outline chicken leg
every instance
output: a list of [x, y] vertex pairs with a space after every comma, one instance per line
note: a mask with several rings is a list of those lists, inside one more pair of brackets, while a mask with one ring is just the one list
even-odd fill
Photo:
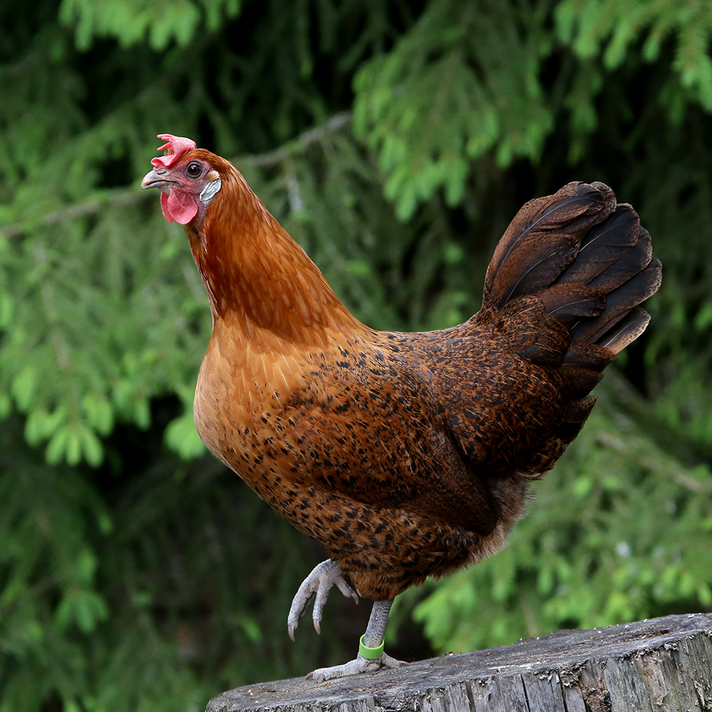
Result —
[[[318, 669], [306, 676], [319, 682], [340, 677], [378, 670], [384, 667], [395, 667], [406, 664], [383, 653], [383, 640], [388, 616], [394, 600], [375, 601], [366, 631], [360, 642], [359, 653], [356, 659], [342, 665]], [[314, 628], [319, 634], [323, 609], [331, 587], [336, 586], [344, 596], [349, 597], [358, 603], [358, 596], [345, 580], [335, 561], [329, 559], [318, 564], [301, 584], [293, 599], [288, 616], [288, 631], [292, 641], [300, 618], [305, 612], [310, 600], [315, 599], [312, 617]]]
[[374, 672], [383, 668], [391, 668], [405, 665], [406, 663], [393, 658], [383, 651], [383, 642], [388, 616], [394, 599], [389, 599], [374, 602], [367, 629], [360, 642], [359, 651], [357, 658], [347, 663], [327, 668], [321, 668], [313, 671], [306, 677], [318, 682], [368, 672]]

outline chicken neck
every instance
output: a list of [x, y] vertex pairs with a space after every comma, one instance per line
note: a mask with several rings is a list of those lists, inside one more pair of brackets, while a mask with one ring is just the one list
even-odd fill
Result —
[[207, 290], [214, 322], [226, 318], [238, 325], [249, 335], [256, 330], [269, 332], [287, 343], [323, 343], [325, 331], [362, 332], [368, 330], [351, 315], [333, 291], [319, 270], [303, 250], [272, 216], [249, 188], [240, 174], [235, 171], [223, 177], [223, 188], [215, 199], [213, 208], [204, 220], [196, 220], [188, 229], [193, 255]]

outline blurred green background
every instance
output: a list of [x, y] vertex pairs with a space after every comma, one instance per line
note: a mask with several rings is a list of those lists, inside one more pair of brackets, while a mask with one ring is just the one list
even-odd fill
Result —
[[712, 3], [647, 0], [41, 0], [0, 5], [0, 712], [201, 711], [209, 697], [236, 685], [305, 673], [352, 657], [369, 610], [331, 595], [321, 637], [304, 620], [293, 645], [285, 632], [289, 601], [302, 579], [325, 553], [286, 524], [201, 447], [192, 423], [192, 390], [211, 326], [207, 300], [181, 227], [163, 220], [156, 195], [138, 189], [163, 132], [187, 136], [236, 163], [263, 201], [316, 261], [343, 300], [363, 321], [377, 328], [419, 330], [456, 324], [478, 309], [484, 271], [497, 239], [521, 204], [573, 180], [602, 180], [638, 209], [664, 264], [664, 287], [650, 303], [652, 326], [607, 372], [590, 422], [553, 472], [536, 486], [536, 499], [503, 552], [476, 568], [407, 593], [396, 603], [388, 651], [404, 659], [502, 644], [564, 627], [598, 626], [677, 612], [712, 610], [712, 88]]

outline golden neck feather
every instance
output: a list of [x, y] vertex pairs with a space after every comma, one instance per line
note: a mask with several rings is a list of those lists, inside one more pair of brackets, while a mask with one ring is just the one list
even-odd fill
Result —
[[367, 328], [352, 316], [338, 298], [314, 263], [273, 217], [251, 190], [240, 173], [230, 164], [219, 158], [222, 187], [209, 206], [203, 218], [195, 221], [188, 228], [193, 255], [208, 292], [214, 321], [229, 321], [242, 328], [248, 337], [254, 331], [267, 331], [280, 340], [295, 343], [322, 340], [328, 332], [367, 332]]

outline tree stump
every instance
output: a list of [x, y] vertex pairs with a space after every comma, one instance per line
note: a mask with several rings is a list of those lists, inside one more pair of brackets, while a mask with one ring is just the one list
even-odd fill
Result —
[[406, 667], [319, 683], [300, 678], [252, 685], [229, 691], [210, 701], [205, 712], [320, 712], [365, 712], [369, 711], [468, 712], [712, 712], [712, 613], [673, 616], [591, 630], [563, 630], [535, 639], [524, 639], [513, 645], [458, 655], [450, 655], [410, 664]]

